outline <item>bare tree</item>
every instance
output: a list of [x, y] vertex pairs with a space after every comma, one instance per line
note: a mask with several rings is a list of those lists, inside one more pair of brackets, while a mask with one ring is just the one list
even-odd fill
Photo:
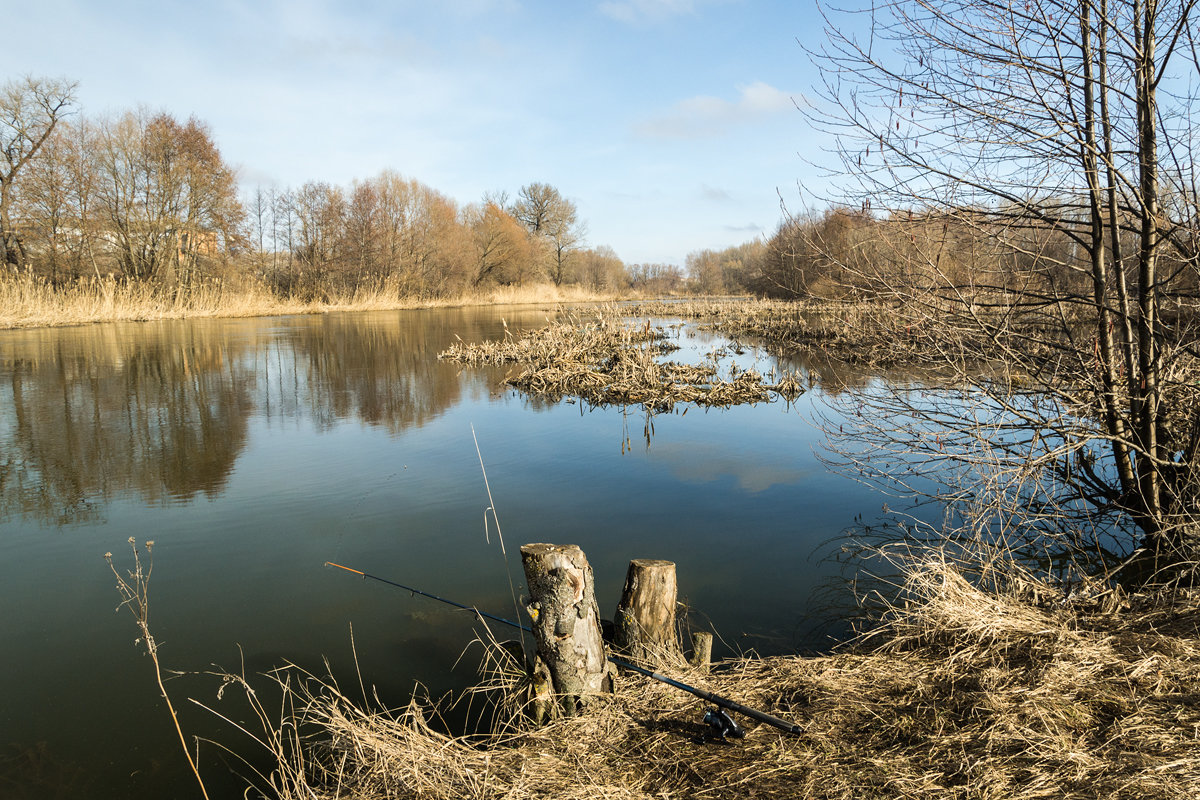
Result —
[[42, 148], [38, 157], [31, 161], [22, 176], [21, 184], [20, 215], [23, 219], [25, 232], [32, 241], [22, 242], [22, 249], [28, 261], [27, 267], [40, 260], [51, 283], [56, 285], [63, 277], [70, 260], [69, 251], [72, 234], [79, 229], [79, 220], [74, 217], [73, 198], [75, 192], [73, 163], [68, 128], [58, 127]]
[[16, 183], [20, 174], [48, 141], [57, 125], [74, 105], [77, 83], [28, 76], [0, 85], [0, 196], [0, 262], [21, 268], [25, 267], [25, 255], [20, 236], [13, 223], [11, 215]]
[[199, 256], [223, 252], [241, 236], [244, 213], [238, 200], [234, 173], [224, 162], [205, 125], [193, 119], [182, 124], [167, 114], [128, 113], [97, 126], [91, 149], [98, 169], [97, 204], [104, 217], [108, 236], [116, 246], [120, 268], [127, 277], [141, 280], [164, 279], [173, 270], [182, 291], [188, 291], [194, 279]]
[[294, 249], [296, 245], [295, 234], [296, 218], [294, 200], [294, 194], [290, 189], [273, 193], [272, 220], [272, 236], [276, 244], [275, 253], [273, 257], [273, 265], [272, 282], [278, 289], [277, 256], [281, 244], [287, 255], [287, 265], [288, 275], [292, 273]]
[[582, 283], [592, 290], [615, 291], [625, 287], [628, 283], [627, 269], [624, 263], [610, 246], [602, 245], [583, 251], [580, 255], [579, 275]]
[[304, 292], [314, 291], [333, 272], [340, 272], [345, 229], [346, 203], [343, 190], [325, 182], [307, 182], [294, 193], [292, 206], [296, 221], [296, 258], [302, 271], [302, 288]]
[[487, 202], [480, 205], [468, 207], [464, 213], [465, 222], [472, 231], [475, 269], [472, 284], [477, 287], [487, 283], [512, 284], [519, 283], [524, 279], [532, 261], [532, 251], [530, 235], [517, 220], [494, 203]]
[[555, 285], [562, 285], [568, 278], [567, 270], [571, 254], [581, 245], [586, 234], [586, 226], [579, 220], [576, 205], [563, 197], [557, 189], [545, 183], [530, 183], [521, 189], [511, 212], [533, 235], [546, 243], [549, 255], [548, 273]]
[[[274, 226], [274, 221], [269, 221], [272, 215], [273, 204], [271, 193], [267, 191], [260, 185], [255, 187], [255, 191], [250, 199], [248, 208], [252, 231], [256, 265], [259, 272], [265, 272], [268, 232]], [[272, 238], [272, 249], [274, 249], [274, 243]]]
[[[874, 426], [874, 444], [892, 476], [913, 475], [914, 459], [962, 465], [954, 496], [990, 497], [996, 507], [1049, 531], [1133, 524], [1147, 553], [1167, 562], [1195, 556], [1200, 506], [1200, 363], [1195, 345], [1197, 232], [1196, 173], [1189, 133], [1197, 122], [1191, 96], [1182, 88], [1200, 66], [1191, 32], [1195, 0], [949, 0], [888, 0], [864, 12], [867, 31], [831, 11], [827, 45], [814, 54], [825, 75], [823, 103], [812, 112], [817, 125], [835, 133], [845, 176], [837, 200], [858, 202], [886, 225], [892, 269], [869, 271], [828, 250], [836, 265], [908, 316], [940, 360], [960, 366], [954, 380], [973, 410], [930, 403], [903, 392], [865, 398], [890, 424]], [[968, 242], [980, 256], [965, 271], [947, 254]], [[900, 407], [919, 423], [902, 431], [894, 425]], [[934, 435], [934, 419], [952, 433]]]

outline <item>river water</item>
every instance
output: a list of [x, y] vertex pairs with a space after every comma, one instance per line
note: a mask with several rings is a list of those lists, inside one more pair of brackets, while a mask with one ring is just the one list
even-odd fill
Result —
[[[830, 543], [860, 515], [878, 514], [883, 498], [824, 467], [813, 413], [830, 414], [820, 384], [796, 402], [658, 415], [648, 441], [644, 413], [538, 401], [504, 388], [505, 368], [473, 369], [435, 359], [455, 337], [477, 341], [545, 323], [552, 310], [535, 307], [415, 311], [241, 320], [175, 321], [0, 332], [0, 781], [2, 798], [198, 797], [129, 611], [123, 610], [103, 554], [110, 551], [121, 570], [133, 566], [127, 539], [155, 541], [149, 617], [164, 668], [189, 673], [167, 682], [187, 735], [213, 738], [254, 760], [254, 745], [187, 698], [239, 715], [216, 699], [220, 681], [202, 674], [214, 665], [255, 675], [290, 662], [357, 687], [356, 666], [385, 703], [402, 706], [418, 685], [434, 695], [472, 681], [474, 624], [465, 613], [323, 565], [337, 562], [510, 617], [517, 615], [508, 582], [521, 583], [519, 544], [542, 541], [579, 544], [593, 565], [601, 611], [611, 616], [631, 557], [675, 560], [690, 626], [718, 632], [717, 655], [751, 651], [767, 654], [823, 649], [844, 632]], [[201, 768], [213, 796], [239, 796], [243, 783], [218, 747], [201, 744]], [[686, 359], [723, 344], [720, 338], [684, 327], [677, 334]], [[484, 524], [487, 501], [481, 454], [509, 556], [503, 558], [494, 526]], [[775, 363], [751, 350], [741, 358], [764, 369]]]

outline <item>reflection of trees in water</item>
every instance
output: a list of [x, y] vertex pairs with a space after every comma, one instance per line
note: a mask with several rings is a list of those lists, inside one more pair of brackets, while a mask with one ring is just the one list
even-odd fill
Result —
[[96, 516], [96, 505], [131, 490], [153, 504], [169, 499], [190, 499], [200, 492], [212, 496], [222, 491], [246, 437], [249, 375], [228, 342], [206, 336], [185, 324], [139, 329], [100, 327], [42, 334], [0, 360], [5, 380], [0, 392], [0, 418], [3, 424], [3, 455], [0, 459], [0, 514], [20, 513], [58, 524], [85, 521]]
[[107, 501], [131, 492], [150, 504], [222, 493], [247, 438], [250, 417], [309, 419], [321, 430], [341, 419], [357, 419], [395, 434], [426, 423], [460, 400], [466, 386], [482, 392], [500, 383], [500, 375], [437, 362], [436, 354], [458, 335], [469, 341], [502, 335], [498, 316], [488, 313], [458, 310], [380, 315], [335, 315], [262, 323], [176, 322], [159, 325], [115, 325], [18, 333], [0, 354], [0, 519], [16, 513], [57, 525], [94, 520]]
[[[302, 391], [309, 412], [320, 427], [327, 427], [340, 419], [356, 418], [368, 424], [382, 426], [393, 434], [427, 423], [459, 400], [463, 389], [458, 373], [437, 362], [436, 354], [446, 335], [440, 326], [418, 315], [398, 315], [383, 320], [376, 316], [346, 315], [326, 317], [295, 327], [278, 346], [291, 349], [296, 377], [289, 385]], [[290, 398], [284, 393], [279, 396], [287, 404], [301, 405], [299, 394]]]

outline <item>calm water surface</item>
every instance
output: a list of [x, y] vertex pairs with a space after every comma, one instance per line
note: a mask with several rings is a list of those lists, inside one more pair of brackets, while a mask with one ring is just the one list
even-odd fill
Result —
[[[351, 629], [364, 679], [390, 705], [403, 705], [418, 682], [434, 695], [472, 680], [476, 661], [459, 656], [475, 634], [464, 613], [322, 566], [332, 560], [512, 617], [515, 613], [495, 532], [485, 541], [486, 494], [471, 429], [475, 428], [518, 585], [520, 543], [543, 541], [580, 544], [593, 564], [602, 612], [612, 615], [629, 558], [673, 559], [694, 627], [715, 628], [726, 644], [717, 650], [777, 653], [824, 647], [843, 629], [813, 597], [835, 571], [822, 547], [862, 513], [877, 514], [882, 498], [824, 468], [813, 454], [822, 437], [806, 419], [823, 398], [818, 388], [796, 402], [657, 416], [648, 446], [643, 413], [532, 401], [503, 388], [504, 369], [465, 369], [435, 358], [457, 335], [470, 342], [544, 324], [550, 310], [508, 308], [109, 325], [0, 333], [0, 705], [0, 798], [198, 797], [129, 614], [121, 608], [103, 553], [130, 567], [127, 538], [155, 539], [150, 618], [164, 667], [191, 673], [168, 683], [188, 734], [211, 737], [250, 755], [254, 747], [189, 702], [190, 696], [237, 715], [216, 701], [217, 681], [199, 674], [215, 665], [258, 673], [291, 661], [323, 675], [325, 658], [344, 685], [355, 685]], [[210, 745], [202, 748], [202, 768], [214, 796], [239, 796], [242, 786]], [[678, 335], [685, 355], [696, 357], [723, 342], [685, 328]]]

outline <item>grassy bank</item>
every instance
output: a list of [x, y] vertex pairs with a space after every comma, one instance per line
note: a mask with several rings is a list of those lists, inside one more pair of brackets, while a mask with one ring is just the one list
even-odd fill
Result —
[[492, 288], [450, 297], [412, 297], [403, 295], [397, 288], [386, 284], [348, 293], [328, 293], [320, 299], [281, 298], [264, 287], [249, 283], [236, 287], [213, 283], [199, 287], [186, 294], [146, 284], [107, 279], [93, 279], [58, 288], [36, 278], [0, 278], [0, 329], [76, 325], [105, 322], [211, 317], [243, 317], [417, 308], [557, 302], [588, 302], [614, 299], [609, 295], [574, 287], [558, 287], [550, 284]]
[[[1185, 591], [1127, 596], [1113, 591], [1076, 591], [1071, 598], [1017, 568], [991, 574], [984, 589], [964, 575], [973, 568], [932, 553], [904, 564], [906, 604], [891, 609], [872, 631], [844, 652], [825, 657], [740, 660], [718, 665], [709, 672], [671, 672], [686, 682], [793, 721], [804, 731], [796, 736], [747, 721], [744, 741], [705, 741], [702, 703], [689, 695], [630, 674], [620, 678], [616, 692], [588, 714], [532, 729], [515, 718], [508, 732], [486, 740], [447, 737], [426, 723], [427, 711], [414, 703], [400, 712], [371, 711], [345, 697], [330, 683], [290, 676], [286, 705], [295, 711], [263, 738], [278, 756], [272, 796], [287, 798], [749, 798], [1193, 798], [1200, 787], [1200, 593]], [[511, 677], [492, 684], [511, 708], [518, 707], [524, 688]], [[305, 740], [288, 737], [294, 729], [314, 732]]]

